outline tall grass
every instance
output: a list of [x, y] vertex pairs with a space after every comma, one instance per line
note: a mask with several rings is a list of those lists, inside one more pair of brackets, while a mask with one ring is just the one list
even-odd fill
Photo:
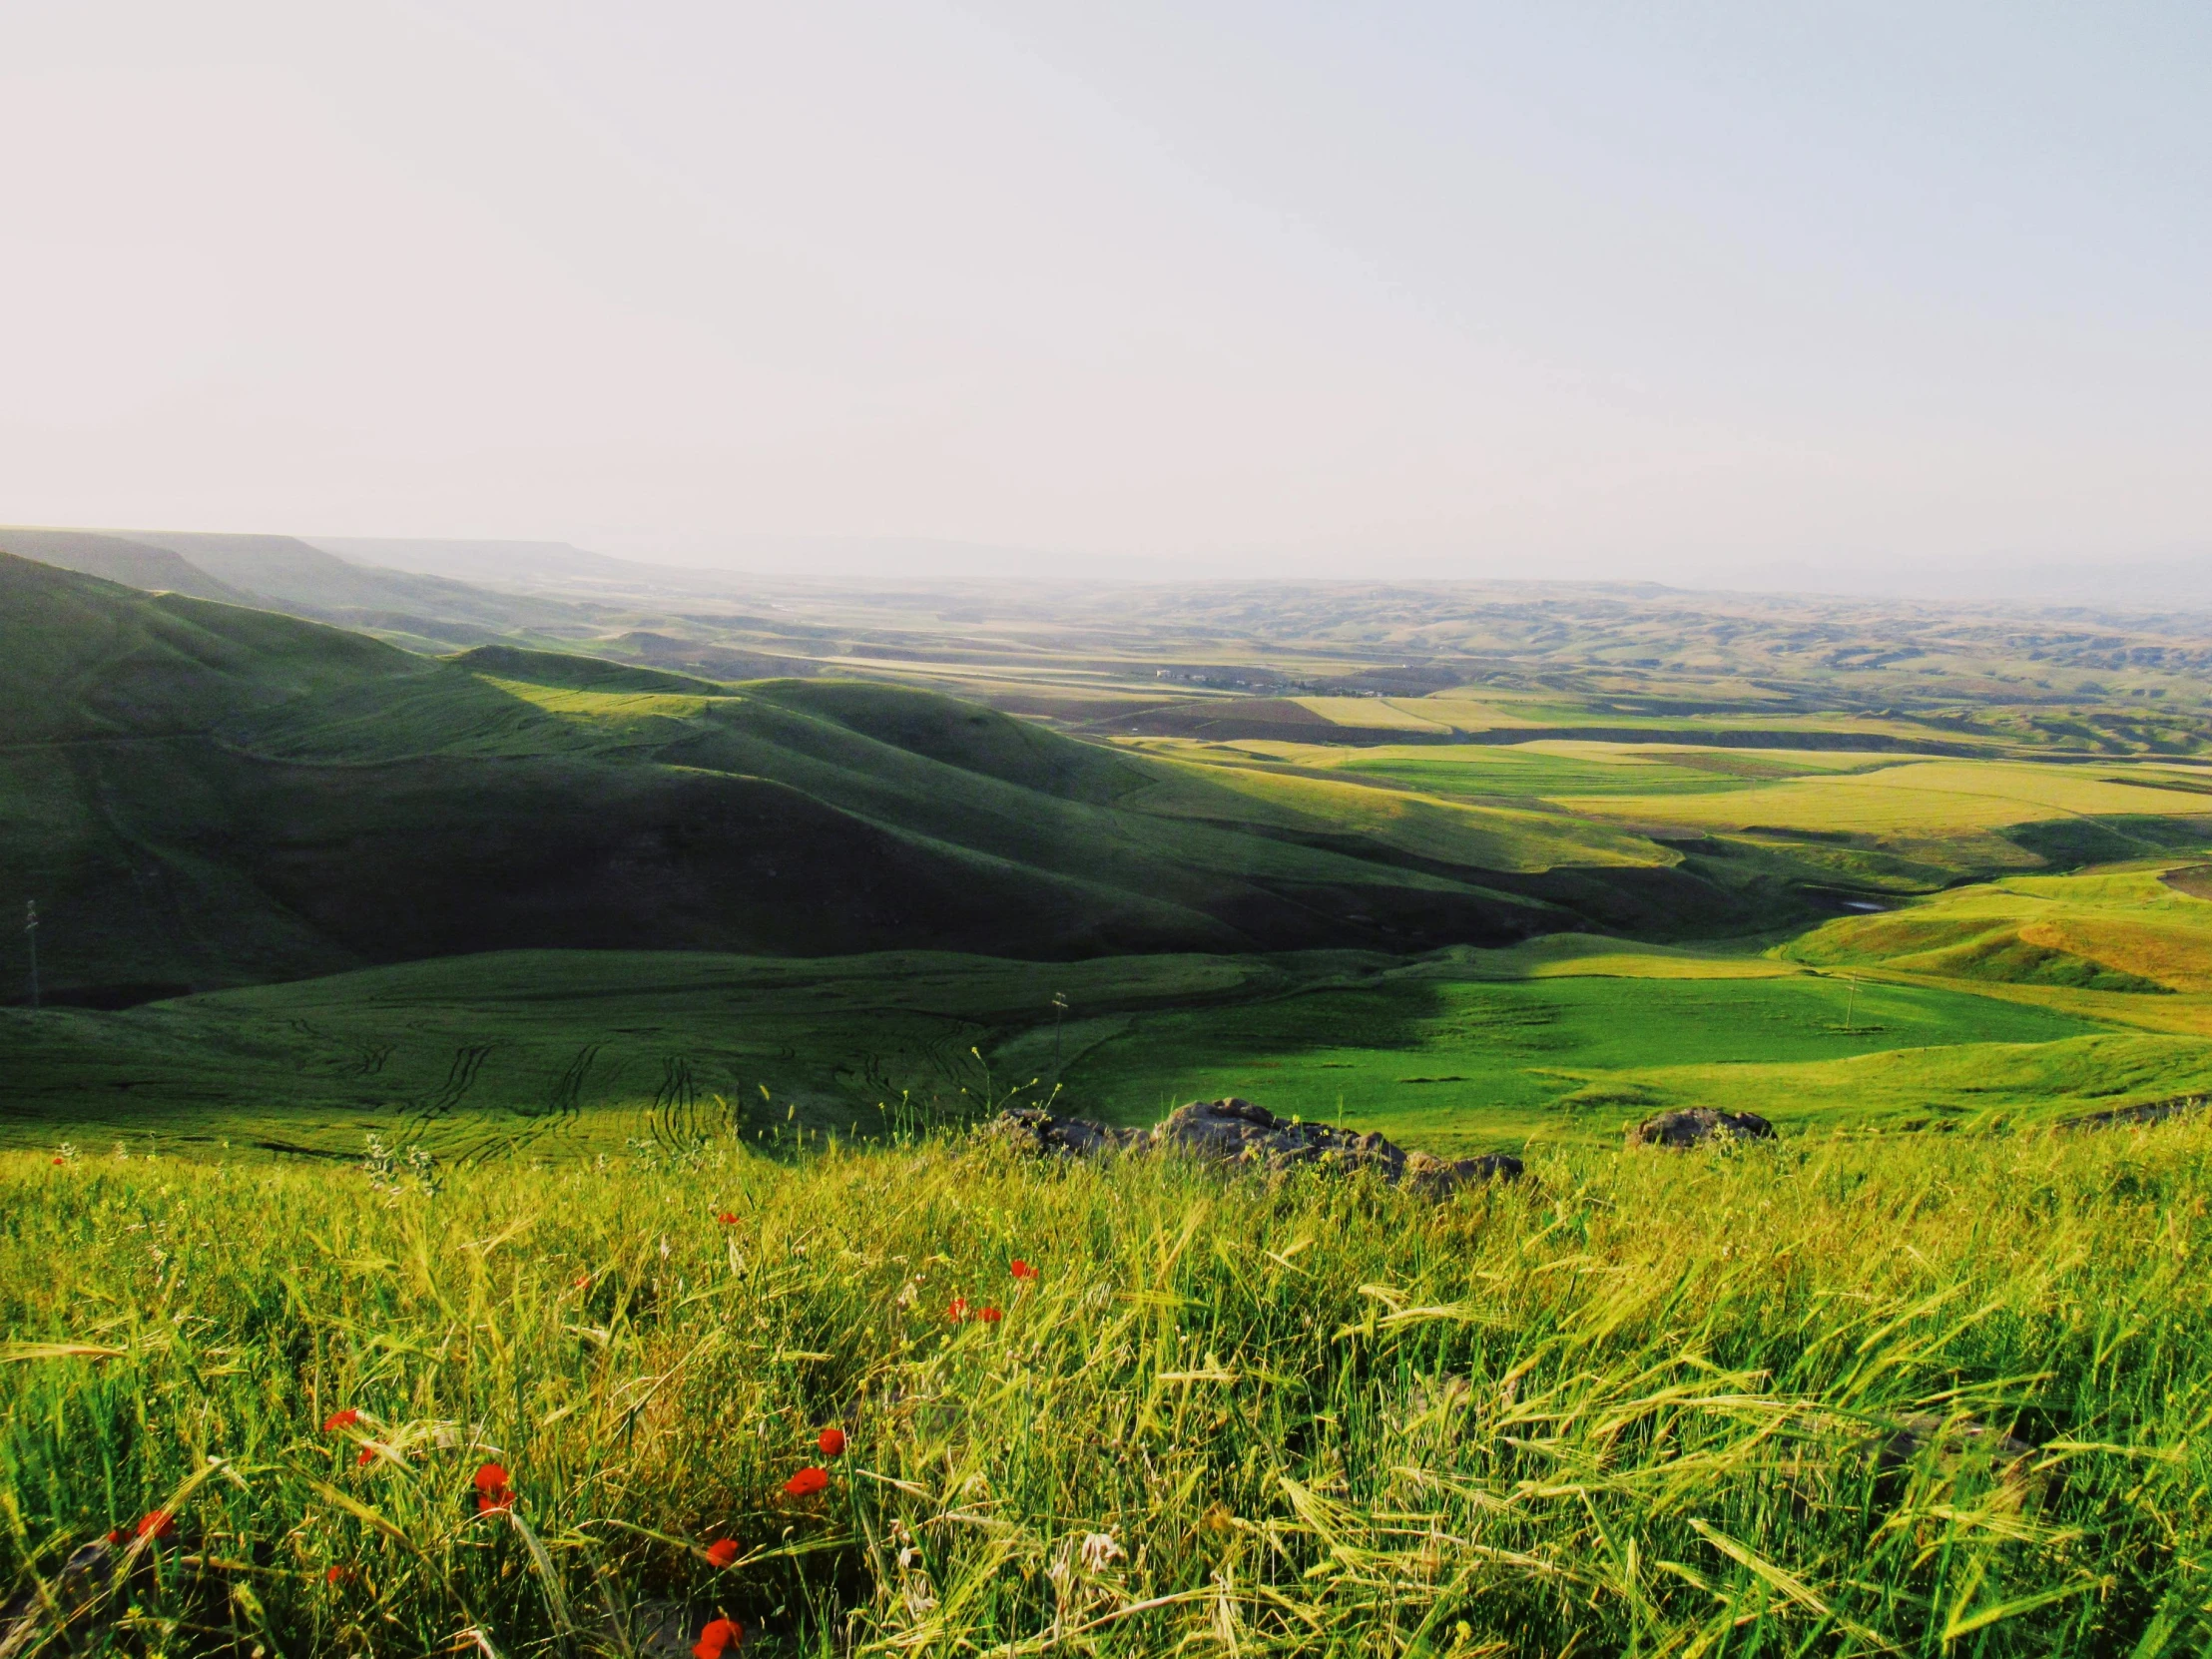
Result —
[[[1734, 1156], [1586, 1156], [1435, 1206], [1358, 1182], [1229, 1180], [1164, 1159], [1094, 1167], [1023, 1166], [982, 1140], [837, 1150], [781, 1162], [726, 1144], [646, 1161], [442, 1172], [439, 1183], [284, 1167], [14, 1155], [1, 1160], [0, 1545], [19, 1652], [680, 1654], [724, 1612], [766, 1653], [2184, 1654], [2212, 1641], [2212, 1307], [2205, 1264], [2212, 1130], [2175, 1123], [2135, 1134], [1809, 1142]], [[175, 1538], [136, 1545], [112, 1592], [65, 1624], [71, 1552], [157, 1508], [177, 1514]], [[516, 1503], [483, 1509], [471, 1476], [486, 1461], [508, 1470]], [[809, 1463], [829, 1469], [827, 1491], [789, 1497], [784, 1483]]]

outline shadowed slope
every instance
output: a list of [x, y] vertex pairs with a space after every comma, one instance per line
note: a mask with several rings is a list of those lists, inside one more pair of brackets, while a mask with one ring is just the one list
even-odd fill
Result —
[[[776, 682], [734, 689], [547, 653], [500, 651], [444, 662], [291, 617], [127, 588], [25, 561], [0, 559], [0, 854], [22, 884], [0, 900], [40, 899], [50, 988], [114, 1002], [173, 986], [236, 983], [450, 952], [523, 947], [685, 947], [814, 954], [920, 944], [1034, 958], [1130, 951], [1496, 943], [1573, 923], [1576, 913], [1504, 884], [1463, 848], [1419, 858], [1359, 827], [1271, 810], [1176, 766], [1089, 746], [944, 697], [875, 686]], [[1643, 877], [1671, 877], [1670, 855], [1653, 846]]]

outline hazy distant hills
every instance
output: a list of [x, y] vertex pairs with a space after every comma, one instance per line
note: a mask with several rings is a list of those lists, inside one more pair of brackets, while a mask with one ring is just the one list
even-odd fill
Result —
[[170, 591], [229, 603], [252, 604], [254, 597], [220, 580], [202, 566], [195, 565], [172, 550], [140, 540], [71, 529], [0, 528], [0, 549], [63, 568], [154, 591]]
[[360, 565], [289, 536], [141, 531], [120, 532], [0, 526], [0, 551], [151, 590], [265, 607], [409, 638], [435, 648], [475, 644], [521, 628], [588, 633], [587, 613], [561, 598], [492, 592], [447, 578]]
[[355, 563], [491, 586], [564, 584], [581, 581], [635, 586], [670, 578], [700, 575], [589, 552], [560, 541], [313, 537], [310, 545]]

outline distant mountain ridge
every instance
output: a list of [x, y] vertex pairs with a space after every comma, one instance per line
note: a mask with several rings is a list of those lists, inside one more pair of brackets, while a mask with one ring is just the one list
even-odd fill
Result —
[[502, 633], [531, 627], [583, 631], [586, 614], [566, 599], [518, 593], [496, 593], [447, 578], [387, 570], [350, 562], [292, 536], [159, 531], [118, 532], [36, 527], [0, 527], [0, 551], [153, 591], [170, 591], [414, 637], [434, 649], [484, 643]]
[[142, 540], [71, 529], [0, 526], [0, 551], [147, 590], [179, 592], [195, 597], [239, 604], [253, 604], [253, 598], [173, 551]]

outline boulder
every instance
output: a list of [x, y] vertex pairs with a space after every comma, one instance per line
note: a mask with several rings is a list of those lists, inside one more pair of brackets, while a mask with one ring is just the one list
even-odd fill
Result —
[[1665, 1112], [1643, 1120], [1628, 1132], [1626, 1145], [1689, 1148], [1716, 1142], [1728, 1145], [1739, 1141], [1775, 1138], [1775, 1131], [1769, 1121], [1755, 1113], [1733, 1113], [1708, 1107]]
[[1363, 1169], [1424, 1196], [1442, 1198], [1470, 1183], [1519, 1177], [1524, 1167], [1519, 1159], [1503, 1152], [1452, 1161], [1400, 1149], [1382, 1135], [1282, 1119], [1247, 1100], [1230, 1098], [1186, 1104], [1150, 1131], [1114, 1128], [1079, 1119], [1059, 1119], [1038, 1108], [1010, 1108], [996, 1121], [995, 1130], [1020, 1150], [1045, 1157], [1089, 1157], [1142, 1147], [1176, 1151], [1212, 1163], [1254, 1166], [1278, 1174], [1306, 1166], [1344, 1174]]
[[1938, 1463], [1946, 1467], [1978, 1452], [2012, 1479], [2037, 1448], [2025, 1441], [1970, 1417], [1947, 1417], [1933, 1413], [1913, 1413], [1899, 1419], [1893, 1431], [1881, 1438], [1877, 1457], [1878, 1467], [1887, 1474], [1901, 1470], [1932, 1448]]
[[1077, 1118], [1056, 1118], [1040, 1107], [1007, 1108], [993, 1124], [994, 1130], [1021, 1151], [1037, 1155], [1061, 1157], [1089, 1157], [1146, 1144], [1150, 1141], [1143, 1130], [1116, 1128]]
[[1154, 1144], [1212, 1161], [1257, 1163], [1277, 1172], [1302, 1165], [1325, 1164], [1348, 1170], [1367, 1167], [1394, 1183], [1402, 1174], [1407, 1155], [1380, 1134], [1359, 1134], [1323, 1124], [1301, 1123], [1280, 1119], [1259, 1106], [1236, 1097], [1209, 1102], [1193, 1102], [1179, 1108], [1151, 1131]]

